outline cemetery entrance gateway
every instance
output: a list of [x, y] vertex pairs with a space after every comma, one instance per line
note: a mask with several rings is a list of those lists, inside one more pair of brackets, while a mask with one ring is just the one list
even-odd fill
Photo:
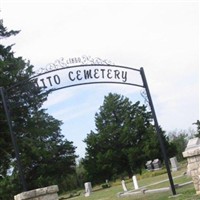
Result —
[[[42, 68], [32, 77], [28, 79], [13, 86], [14, 87], [17, 85], [24, 84], [24, 82], [33, 82], [38, 87], [48, 90], [53, 91], [65, 88], [83, 85], [107, 83], [118, 84], [132, 85], [133, 86], [144, 88], [146, 92], [147, 98], [152, 114], [154, 121], [155, 128], [157, 133], [161, 148], [165, 164], [167, 171], [170, 184], [173, 195], [176, 195], [175, 187], [173, 181], [170, 169], [165, 147], [162, 138], [156, 114], [150, 92], [146, 78], [145, 73], [143, 68], [137, 69], [129, 67], [123, 66], [115, 65], [108, 61], [97, 58], [94, 59], [90, 57], [84, 56], [82, 57], [74, 58], [66, 60], [62, 58], [46, 66], [46, 68]], [[2, 100], [8, 123], [9, 129], [11, 136], [14, 148], [19, 171], [21, 181], [24, 191], [26, 191], [26, 183], [24, 177], [22, 168], [20, 162], [20, 158], [18, 149], [14, 134], [12, 130], [11, 116], [9, 115], [8, 106], [8, 100], [5, 94], [6, 92], [3, 87], [0, 87], [0, 93]], [[141, 80], [137, 80], [138, 74]]]

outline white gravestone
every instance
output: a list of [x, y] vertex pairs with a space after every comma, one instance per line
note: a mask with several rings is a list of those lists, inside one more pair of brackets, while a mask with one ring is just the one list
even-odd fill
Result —
[[161, 168], [161, 163], [159, 159], [154, 159], [152, 163], [153, 164], [154, 170], [160, 170]]
[[173, 171], [177, 171], [179, 168], [178, 164], [177, 159], [176, 157], [172, 157], [171, 159], [170, 157], [171, 169]]
[[84, 184], [85, 188], [85, 197], [91, 196], [90, 195], [92, 191], [92, 189], [91, 182], [87, 182]]
[[135, 175], [132, 177], [134, 187], [136, 191], [139, 187], [138, 186], [138, 184], [137, 179]]
[[149, 160], [149, 162], [148, 160], [146, 164], [147, 170], [152, 171], [153, 171], [153, 165], [151, 160]]
[[127, 190], [128, 192], [125, 181], [123, 180], [120, 182], [122, 183], [122, 187], [125, 193]]

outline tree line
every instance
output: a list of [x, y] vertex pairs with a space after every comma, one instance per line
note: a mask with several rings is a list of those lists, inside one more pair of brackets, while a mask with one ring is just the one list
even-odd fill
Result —
[[[0, 43], [0, 53], [1, 57], [0, 62], [0, 86], [5, 88], [9, 106], [9, 111], [11, 116], [13, 131], [15, 135], [19, 149], [20, 159], [28, 190], [36, 188], [59, 183], [60, 189], [68, 188], [72, 188], [71, 176], [76, 172], [76, 160], [77, 156], [75, 153], [76, 147], [74, 147], [73, 142], [66, 140], [61, 133], [61, 128], [62, 122], [49, 115], [46, 110], [42, 108], [43, 103], [47, 100], [48, 93], [35, 86], [35, 84], [27, 81], [30, 77], [34, 75], [33, 66], [30, 62], [25, 60], [21, 57], [15, 57], [12, 49], [12, 45], [8, 46], [4, 46]], [[19, 170], [16, 164], [16, 159], [5, 115], [5, 113], [1, 98], [0, 103], [0, 176], [0, 199], [13, 199], [14, 194], [22, 192], [21, 184], [19, 181]], [[19, 31], [8, 31], [1, 22], [0, 27], [0, 36], [1, 40], [15, 35], [19, 33]]]
[[[151, 113], [145, 105], [141, 105], [140, 101], [133, 103], [128, 98], [118, 94], [109, 93], [104, 99], [103, 105], [99, 109], [95, 115], [95, 121], [96, 129], [88, 133], [84, 141], [86, 144], [86, 155], [77, 164], [76, 160], [78, 157], [75, 152], [76, 148], [72, 141], [68, 141], [61, 132], [62, 121], [56, 119], [52, 116], [48, 114], [46, 110], [42, 108], [43, 103], [47, 100], [49, 93], [38, 87], [30, 81], [26, 81], [35, 74], [32, 64], [21, 57], [15, 57], [14, 52], [12, 50], [12, 45], [6, 46], [0, 44], [0, 87], [5, 87], [11, 117], [13, 130], [19, 147], [19, 152], [28, 191], [29, 190], [54, 184], [58, 185], [61, 192], [74, 189], [78, 187], [83, 187], [84, 181], [90, 181], [93, 183], [99, 183], [103, 182], [107, 179], [113, 181], [124, 176], [131, 176], [136, 173], [141, 173], [144, 168], [146, 161], [158, 158], [162, 160], [160, 146], [154, 126]], [[16, 158], [5, 115], [2, 99], [0, 99], [0, 199], [6, 200], [11, 199], [18, 193], [22, 192], [22, 187], [19, 178], [19, 170], [16, 163]], [[187, 140], [186, 135], [176, 135], [166, 136], [165, 131], [160, 127], [164, 143], [169, 157], [178, 155], [181, 160], [181, 150], [186, 147]], [[19, 33], [19, 31], [8, 31], [4, 25], [0, 22], [0, 39], [6, 39]], [[199, 121], [197, 121], [198, 131], [200, 126]]]

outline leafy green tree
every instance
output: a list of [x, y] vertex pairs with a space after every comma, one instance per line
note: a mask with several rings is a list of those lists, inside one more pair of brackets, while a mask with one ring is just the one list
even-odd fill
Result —
[[[8, 130], [7, 126], [5, 126], [6, 121], [5, 116], [3, 113], [4, 112], [3, 107], [3, 105], [1, 99], [0, 100], [0, 134], [1, 132], [0, 141], [0, 158], [1, 156], [0, 163], [0, 172], [1, 176], [5, 176], [9, 167], [10, 160], [12, 156], [11, 157], [12, 148], [13, 150], [12, 145], [10, 141], [10, 135], [7, 134]], [[7, 47], [4, 47], [4, 46], [0, 44], [0, 87], [5, 85], [8, 82], [4, 79], [2, 78], [2, 74], [5, 73], [4, 76], [8, 75], [4, 69], [4, 67], [7, 68], [6, 63], [4, 62], [6, 54], [10, 50], [12, 45]], [[14, 30], [9, 31], [3, 26], [3, 22], [4, 21], [0, 20], [0, 40], [12, 36], [10, 35], [15, 35], [20, 32], [18, 31], [12, 31]]]
[[174, 135], [172, 136], [173, 138], [171, 142], [175, 147], [176, 145], [177, 153], [176, 151], [176, 156], [179, 161], [183, 160], [182, 151], [183, 153], [185, 149], [187, 144], [187, 135], [183, 133], [182, 133], [178, 135]]
[[168, 133], [169, 141], [171, 145], [171, 146], [175, 146], [174, 155], [175, 156], [176, 156], [179, 161], [183, 160], [183, 157], [182, 152], [184, 152], [186, 147], [189, 140], [190, 139], [194, 137], [196, 137], [196, 135], [193, 129], [190, 129], [186, 130], [175, 130]]
[[60, 186], [60, 190], [64, 190], [66, 188], [71, 188], [70, 183], [65, 183], [63, 186], [58, 183], [64, 183], [64, 179], [67, 179], [68, 175], [75, 174], [75, 167], [76, 165], [75, 160], [77, 156], [75, 156], [75, 148], [71, 142], [67, 141], [61, 133], [60, 127], [62, 123], [46, 113], [42, 110], [40, 110], [28, 121], [27, 125], [29, 128], [26, 133], [21, 144], [21, 149], [30, 153], [28, 154], [22, 154], [22, 162], [25, 167], [26, 165], [25, 172], [26, 178], [29, 188], [42, 187], [46, 185], [57, 184]]
[[83, 159], [81, 158], [78, 162], [77, 166], [76, 167], [76, 172], [78, 186], [77, 184], [78, 187], [83, 187], [84, 183], [87, 182], [86, 171], [83, 164]]
[[194, 123], [193, 124], [197, 125], [197, 134], [195, 134], [196, 137], [200, 137], [200, 121], [198, 120]]
[[[34, 74], [33, 67], [30, 62], [25, 60], [21, 57], [15, 57], [12, 51], [12, 45], [6, 47], [0, 44], [0, 87], [4, 87], [6, 91], [6, 97], [9, 104], [9, 110], [12, 121], [13, 131], [16, 137], [19, 149], [24, 175], [29, 189], [32, 189], [54, 184], [58, 184], [60, 189], [70, 188], [71, 177], [75, 172], [75, 160], [77, 156], [75, 154], [75, 146], [62, 136], [60, 127], [62, 122], [47, 114], [45, 110], [41, 108], [43, 103], [47, 98], [48, 94], [37, 87], [35, 85], [30, 79]], [[12, 143], [5, 116], [4, 110], [2, 105], [2, 101], [0, 101], [0, 157], [0, 172], [1, 176], [0, 181], [0, 197], [5, 200], [13, 198], [13, 195], [22, 191], [21, 183], [19, 183], [18, 170]], [[9, 37], [18, 33], [20, 31], [8, 31], [0, 22], [0, 38], [3, 39]], [[12, 169], [10, 175], [7, 171]]]
[[[103, 104], [100, 108], [98, 113], [95, 116], [96, 134], [93, 130], [87, 136], [84, 142], [86, 143], [86, 156], [84, 160], [84, 164], [85, 168], [88, 173], [88, 178], [93, 181], [95, 180], [98, 182], [115, 177], [126, 174], [130, 176], [137, 172], [141, 172], [141, 169], [144, 168], [146, 161], [150, 159], [161, 158], [160, 147], [155, 130], [152, 124], [152, 116], [150, 112], [148, 112], [146, 106], [142, 105], [138, 102], [134, 104], [127, 98], [119, 95], [110, 93], [105, 98]], [[164, 136], [164, 132], [162, 132], [165, 143], [169, 143]]]

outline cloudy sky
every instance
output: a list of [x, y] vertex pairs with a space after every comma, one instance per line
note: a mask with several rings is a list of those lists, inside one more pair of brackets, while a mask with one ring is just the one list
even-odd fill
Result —
[[[199, 20], [198, 11], [199, 13], [198, 1], [168, 0], [153, 1], [119, 0], [103, 0], [99, 1], [95, 0], [37, 0], [0, 0], [0, 16], [3, 20], [5, 25], [8, 29], [21, 30], [20, 34], [5, 41], [0, 41], [4, 44], [10, 44], [15, 43], [13, 49], [16, 56], [21, 56], [25, 59], [29, 60], [35, 66], [35, 70], [44, 67], [48, 64], [62, 57], [66, 59], [86, 55], [111, 60], [114, 64], [137, 68], [143, 67], [145, 71], [157, 115], [158, 120], [163, 129], [167, 131], [179, 130], [191, 128], [196, 129], [196, 126], [192, 125], [199, 117], [199, 52], [198, 48], [199, 44], [198, 38]], [[77, 154], [84, 156], [84, 146], [83, 140], [91, 130], [95, 130], [94, 115], [103, 102], [104, 96], [111, 92], [121, 94], [129, 98], [133, 102], [140, 100], [143, 102], [141, 95], [141, 90], [132, 86], [104, 84], [97, 85], [97, 84], [59, 90], [51, 94], [44, 106], [54, 117], [63, 121], [62, 132], [68, 140], [73, 141], [75, 146], [77, 146]]]

